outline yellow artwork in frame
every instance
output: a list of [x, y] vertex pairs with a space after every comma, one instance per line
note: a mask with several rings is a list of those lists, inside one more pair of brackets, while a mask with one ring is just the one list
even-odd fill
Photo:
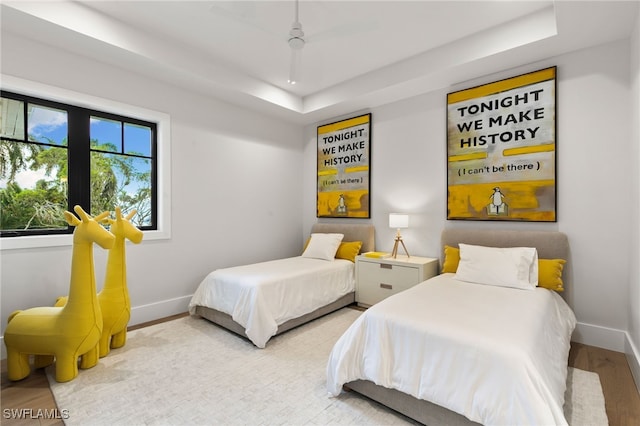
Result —
[[317, 217], [341, 218], [370, 218], [369, 203], [370, 183], [370, 155], [371, 113], [354, 117], [317, 127]]
[[556, 188], [556, 66], [507, 79], [447, 94], [447, 219], [555, 222], [557, 201]]

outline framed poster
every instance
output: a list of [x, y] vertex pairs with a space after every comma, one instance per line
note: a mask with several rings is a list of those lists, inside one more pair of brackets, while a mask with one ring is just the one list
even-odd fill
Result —
[[317, 217], [323, 217], [370, 218], [369, 203], [370, 183], [370, 155], [371, 113], [317, 127]]
[[447, 94], [447, 149], [448, 179], [447, 219], [555, 222], [557, 201], [556, 188], [556, 66], [523, 75]]

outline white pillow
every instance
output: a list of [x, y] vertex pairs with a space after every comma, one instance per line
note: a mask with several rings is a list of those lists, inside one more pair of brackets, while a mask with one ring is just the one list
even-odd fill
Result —
[[501, 248], [479, 246], [464, 244], [459, 244], [460, 250], [460, 261], [456, 273], [455, 278], [462, 281], [489, 285], [534, 290], [538, 283], [538, 257], [536, 248], [527, 247]]
[[302, 254], [302, 257], [322, 259], [325, 260], [333, 260], [341, 242], [344, 236], [343, 234], [317, 233], [313, 233], [309, 242], [306, 248]]

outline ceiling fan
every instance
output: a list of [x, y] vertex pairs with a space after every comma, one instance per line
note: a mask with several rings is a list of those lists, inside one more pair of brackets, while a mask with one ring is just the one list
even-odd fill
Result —
[[305, 43], [304, 33], [302, 29], [302, 26], [299, 20], [299, 0], [295, 0], [294, 20], [291, 29], [290, 28], [288, 42], [291, 52], [290, 72], [289, 75], [288, 83], [294, 85], [297, 83], [298, 75], [298, 71], [300, 67], [301, 57], [301, 53]]

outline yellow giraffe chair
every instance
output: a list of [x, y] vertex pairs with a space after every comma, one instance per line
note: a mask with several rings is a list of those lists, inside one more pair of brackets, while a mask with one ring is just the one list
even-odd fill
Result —
[[[102, 221], [110, 224], [110, 231], [115, 237], [115, 244], [110, 250], [108, 256], [105, 279], [102, 290], [97, 295], [101, 309], [103, 321], [103, 328], [99, 348], [99, 357], [103, 357], [109, 354], [111, 348], [119, 348], [125, 345], [127, 328], [130, 317], [130, 302], [127, 284], [125, 244], [126, 239], [136, 244], [141, 243], [144, 233], [129, 221], [136, 213], [135, 209], [125, 217], [122, 216], [121, 209], [117, 207], [115, 213], [115, 219], [106, 218]], [[59, 297], [56, 302], [55, 306], [64, 306], [68, 297]], [[82, 365], [87, 368], [93, 365]]]
[[13, 312], [10, 316], [4, 335], [4, 340], [7, 350], [7, 363], [8, 379], [14, 381], [20, 380], [30, 375], [29, 355], [36, 355], [35, 368], [43, 367], [55, 358], [55, 378], [59, 383], [73, 380], [78, 375], [78, 356], [84, 356], [89, 364], [94, 358], [97, 364], [99, 343], [103, 325], [101, 312], [97, 298], [93, 254], [93, 242], [106, 249], [112, 248], [116, 238], [97, 222], [108, 216], [109, 212], [102, 213], [94, 219], [79, 206], [73, 207], [79, 218], [67, 211], [64, 214], [68, 224], [74, 227], [70, 286], [68, 302], [64, 307], [39, 307]]

